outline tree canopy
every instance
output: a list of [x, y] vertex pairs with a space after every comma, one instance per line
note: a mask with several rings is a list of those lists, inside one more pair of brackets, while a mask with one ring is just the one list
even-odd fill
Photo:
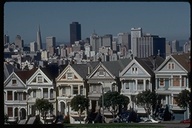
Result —
[[79, 111], [80, 108], [81, 112], [85, 110], [85, 109], [89, 107], [89, 99], [85, 98], [85, 96], [81, 95], [77, 95], [76, 97], [75, 95], [71, 101], [70, 105], [71, 105], [72, 110], [77, 111]]
[[38, 111], [44, 115], [45, 118], [47, 112], [49, 111], [53, 111], [54, 107], [53, 109], [53, 104], [51, 103], [46, 99], [42, 99], [44, 98], [40, 99], [36, 99], [35, 106]]
[[176, 100], [178, 104], [178, 106], [182, 107], [183, 108], [189, 107], [190, 103], [190, 91], [185, 89], [186, 90], [182, 90], [179, 94]]
[[157, 102], [157, 95], [155, 91], [145, 90], [147, 91], [143, 91], [136, 96], [136, 104], [139, 105], [143, 106], [147, 114], [150, 115], [151, 113], [152, 108], [153, 110], [153, 106], [155, 106]]
[[[109, 92], [105, 93], [103, 99], [104, 97], [104, 107], [108, 109], [112, 114], [116, 114], [120, 106], [127, 107], [127, 106], [129, 103], [130, 102], [128, 97], [124, 95], [120, 94], [118, 94], [120, 93], [116, 91], [110, 92], [112, 91], [107, 91]], [[99, 106], [103, 107], [102, 106], [102, 95], [99, 99]]]

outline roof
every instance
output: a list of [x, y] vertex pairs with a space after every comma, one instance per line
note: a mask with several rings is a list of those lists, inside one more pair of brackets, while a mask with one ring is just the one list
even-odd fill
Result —
[[119, 76], [119, 72], [123, 70], [126, 66], [128, 64], [131, 62], [131, 59], [127, 58], [126, 59], [122, 59], [115, 61], [106, 61], [101, 63], [109, 70], [109, 72], [113, 74], [113, 75], [118, 77]]
[[20, 71], [20, 70], [16, 68], [11, 64], [7, 63], [9, 62], [4, 62], [4, 80], [6, 80], [10, 74], [14, 71]]
[[28, 80], [37, 70], [37, 68], [33, 68], [33, 69], [25, 71], [15, 71], [16, 74], [25, 84], [27, 79]]
[[71, 67], [84, 79], [85, 79], [88, 73], [88, 68], [87, 64], [72, 64]]
[[176, 55], [178, 54], [171, 55], [184, 69], [188, 71], [190, 71], [190, 62], [189, 57], [190, 59], [190, 54], [188, 53], [184, 53], [182, 54]]

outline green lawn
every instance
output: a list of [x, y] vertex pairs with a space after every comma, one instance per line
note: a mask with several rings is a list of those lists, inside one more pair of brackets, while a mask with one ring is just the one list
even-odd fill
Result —
[[112, 124], [112, 123], [110, 124], [64, 124], [65, 127], [63, 128], [164, 128], [163, 126], [157, 125], [142, 124], [132, 123], [128, 124], [122, 123], [118, 123]]

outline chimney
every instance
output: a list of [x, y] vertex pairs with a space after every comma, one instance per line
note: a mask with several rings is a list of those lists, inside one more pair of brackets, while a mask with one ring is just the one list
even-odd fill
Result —
[[91, 72], [91, 69], [89, 65], [87, 68], [88, 68], [88, 76]]
[[160, 56], [160, 50], [158, 50], [158, 54], [156, 55]]
[[152, 65], [153, 63], [153, 72], [156, 68], [156, 66], [155, 59], [156, 61], [156, 56], [153, 56]]

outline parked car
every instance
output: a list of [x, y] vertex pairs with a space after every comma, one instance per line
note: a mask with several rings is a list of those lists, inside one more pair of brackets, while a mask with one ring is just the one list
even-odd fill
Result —
[[181, 120], [180, 123], [182, 123], [186, 124], [190, 123], [191, 120], [189, 119], [184, 119], [186, 120]]

